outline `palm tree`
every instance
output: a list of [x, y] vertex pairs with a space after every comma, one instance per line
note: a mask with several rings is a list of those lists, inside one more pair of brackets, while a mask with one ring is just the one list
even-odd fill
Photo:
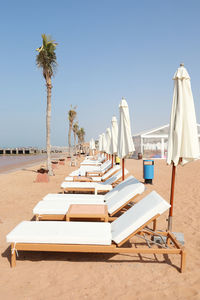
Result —
[[76, 109], [76, 105], [73, 109], [72, 104], [71, 107], [69, 111], [68, 112], [69, 127], [68, 140], [70, 155], [71, 157], [71, 134], [73, 126], [73, 123], [77, 115]]
[[78, 136], [79, 140], [80, 143], [84, 143], [85, 133], [85, 132], [84, 128], [80, 128], [78, 132]]
[[76, 138], [79, 127], [78, 122], [76, 122], [73, 126], [72, 131], [73, 129], [74, 136], [74, 140], [75, 152], [76, 154]]
[[50, 134], [50, 130], [51, 108], [51, 91], [52, 87], [51, 78], [54, 75], [56, 66], [57, 66], [56, 55], [55, 51], [57, 44], [51, 38], [51, 37], [44, 34], [42, 34], [42, 46], [35, 50], [39, 52], [38, 53], [36, 57], [36, 65], [43, 70], [43, 75], [46, 81], [47, 93], [47, 99], [46, 120], [46, 139], [47, 161], [47, 167], [49, 174], [49, 175], [53, 175], [51, 163], [51, 155]]
[[81, 135], [80, 128], [77, 132], [78, 142], [79, 145], [81, 142]]

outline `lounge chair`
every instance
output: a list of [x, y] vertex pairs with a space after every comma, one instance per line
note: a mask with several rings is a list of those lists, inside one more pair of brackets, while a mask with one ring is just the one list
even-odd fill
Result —
[[82, 166], [77, 170], [74, 171], [69, 174], [69, 176], [77, 176], [81, 175], [82, 176], [86, 176], [87, 172], [94, 172], [94, 176], [99, 174], [101, 174], [101, 176], [107, 172], [111, 167], [111, 163], [112, 164], [110, 160], [108, 160], [105, 162], [100, 166]]
[[[111, 177], [104, 182], [100, 183], [101, 182], [63, 182], [61, 185], [61, 189], [63, 190], [63, 194], [65, 192], [93, 192], [96, 194], [101, 193], [105, 193], [111, 190], [112, 190], [112, 186], [118, 184], [122, 177], [122, 170], [120, 170]], [[128, 170], [124, 169], [126, 170], [124, 171], [125, 177], [128, 173]]]
[[93, 206], [101, 204], [105, 205], [107, 207], [108, 217], [108, 221], [114, 221], [113, 215], [114, 216], [120, 211], [133, 201], [137, 195], [142, 194], [145, 189], [144, 184], [140, 182], [136, 179], [133, 176], [127, 185], [116, 193], [110, 198], [106, 202], [102, 199], [93, 199], [93, 200], [85, 198], [86, 199], [73, 199], [63, 200], [58, 198], [53, 201], [46, 201], [42, 200], [34, 207], [33, 211], [34, 217], [35, 215], [36, 220], [66, 220], [68, 211], [71, 204], [83, 204], [85, 205], [92, 204]]
[[112, 166], [114, 167], [108, 170], [110, 171], [107, 172], [102, 176], [89, 177], [79, 176], [73, 176], [75, 177], [69, 176], [65, 177], [65, 181], [74, 181], [78, 182], [76, 181], [85, 182], [83, 181], [92, 182], [104, 182], [120, 170], [120, 165], [114, 165], [116, 166]]
[[94, 159], [85, 159], [82, 163], [81, 161], [81, 165], [94, 165], [92, 166], [97, 165], [101, 165], [102, 163], [105, 159], [106, 158], [100, 158], [96, 160]]
[[[112, 223], [100, 222], [93, 223], [89, 222], [69, 222], [49, 221], [45, 222], [29, 221], [24, 221], [17, 225], [6, 237], [8, 243], [11, 243], [11, 267], [14, 267], [16, 263], [16, 251], [33, 251], [68, 252], [106, 253], [121, 254], [121, 253], [136, 254], [155, 254], [177, 254], [181, 255], [181, 273], [185, 268], [185, 253], [184, 249], [178, 242], [172, 233], [168, 232], [158, 232], [150, 230], [147, 226], [154, 221], [163, 213], [169, 209], [170, 205], [165, 200], [154, 191], [141, 200]], [[148, 246], [152, 245], [155, 236], [161, 236], [166, 239], [166, 243], [150, 248], [142, 246], [138, 241], [138, 238], [143, 238], [143, 243], [148, 240]], [[136, 236], [135, 247], [125, 246], [126, 242], [131, 239], [131, 243], [134, 243], [132, 238]]]
[[117, 185], [110, 191], [104, 195], [85, 194], [48, 194], [45, 196], [44, 196], [42, 200], [45, 201], [57, 201], [61, 200], [66, 201], [75, 200], [79, 201], [82, 200], [101, 201], [105, 201], [105, 202], [112, 197], [121, 190], [128, 185], [129, 185], [134, 178], [131, 174], [130, 176], [123, 181], [121, 182]]

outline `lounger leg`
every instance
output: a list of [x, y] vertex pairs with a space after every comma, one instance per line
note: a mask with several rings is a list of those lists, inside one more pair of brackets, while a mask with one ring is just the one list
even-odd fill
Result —
[[185, 250], [182, 250], [181, 257], [181, 273], [185, 271], [186, 258], [186, 254]]
[[156, 231], [156, 224], [157, 226], [156, 218], [153, 222], [153, 231]]
[[107, 222], [108, 222], [108, 215], [106, 215], [104, 221]]
[[11, 267], [15, 267], [16, 265], [16, 251], [14, 250], [15, 248], [14, 244], [12, 242], [11, 247]]

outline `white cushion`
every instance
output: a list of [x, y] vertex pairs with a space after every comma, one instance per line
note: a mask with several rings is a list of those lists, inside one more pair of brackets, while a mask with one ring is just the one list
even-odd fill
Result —
[[117, 193], [119, 192], [119, 190], [123, 189], [128, 183], [129, 185], [129, 181], [133, 179], [131, 178], [135, 178], [132, 175], [128, 177], [128, 178], [121, 182], [112, 189], [112, 190], [105, 194], [105, 201], [107, 201]]
[[111, 190], [112, 188], [112, 186], [110, 185], [103, 185], [103, 183], [91, 182], [64, 182], [61, 184], [61, 188], [72, 188], [79, 189], [77, 188], [86, 189], [93, 189], [98, 191], [99, 190]]
[[114, 165], [113, 168], [112, 168], [101, 177], [103, 181], [104, 180], [105, 180], [111, 175], [115, 172], [119, 170], [120, 170], [121, 166], [120, 168], [120, 165]]
[[65, 215], [68, 210], [70, 205], [69, 201], [64, 201], [60, 200], [62, 201], [41, 201], [35, 206], [33, 210], [33, 214], [52, 214], [54, 215], [59, 214], [63, 215], [64, 213]]
[[80, 201], [85, 200], [90, 201], [94, 201], [98, 200], [103, 202], [105, 197], [104, 195], [85, 194], [84, 194], [47, 194], [43, 199], [43, 201], [60, 201], [58, 200], [65, 201], [73, 201], [77, 200]]
[[106, 203], [102, 200], [92, 200], [94, 201], [88, 200], [75, 200], [77, 199], [71, 200], [73, 199], [67, 200], [57, 200], [59, 199], [52, 201], [41, 201], [35, 206], [33, 210], [33, 214], [43, 215], [48, 214], [57, 215], [63, 215], [67, 213], [70, 205], [73, 204], [97, 204], [97, 205], [101, 204], [105, 204]]
[[137, 203], [125, 213], [122, 215], [111, 224], [112, 236], [112, 240], [116, 243], [118, 244], [126, 238], [132, 233], [139, 228], [149, 220], [158, 214], [161, 214], [167, 210], [170, 206], [159, 194], [154, 191], [153, 191], [144, 198]]
[[7, 242], [12, 243], [39, 243], [62, 244], [81, 244], [104, 245], [111, 245], [111, 228], [110, 223], [102, 222], [70, 222], [48, 221], [41, 222], [39, 221], [23, 221], [14, 228], [7, 236]]
[[119, 190], [117, 194], [114, 195], [114, 196], [107, 200], [108, 211], [110, 215], [116, 211], [122, 206], [135, 196], [144, 192], [145, 188], [144, 184], [139, 181], [133, 177], [130, 181], [129, 179], [129, 184], [125, 185], [123, 188]]

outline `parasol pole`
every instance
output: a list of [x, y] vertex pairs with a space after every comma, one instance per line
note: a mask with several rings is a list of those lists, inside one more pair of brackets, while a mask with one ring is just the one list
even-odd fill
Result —
[[124, 157], [122, 160], [122, 181], [124, 181]]
[[113, 153], [112, 156], [112, 164], [111, 168], [113, 168]]
[[176, 167], [173, 162], [172, 170], [171, 185], [170, 203], [171, 206], [169, 211], [168, 224], [168, 230], [171, 231], [172, 231], [172, 224], [173, 208], [174, 197], [175, 183], [175, 177]]

